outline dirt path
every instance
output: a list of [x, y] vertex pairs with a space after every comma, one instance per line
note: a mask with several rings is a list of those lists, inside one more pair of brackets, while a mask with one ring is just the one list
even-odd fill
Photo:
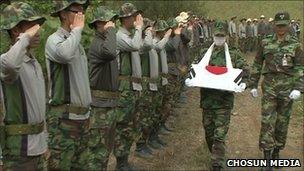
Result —
[[[154, 159], [144, 159], [138, 158], [132, 155], [131, 159], [131, 163], [144, 170], [208, 170], [209, 167], [210, 155], [207, 148], [204, 137], [204, 132], [201, 121], [202, 119], [201, 109], [199, 107], [199, 88], [189, 88], [187, 92], [188, 102], [175, 110], [178, 116], [170, 120], [174, 127], [175, 132], [163, 137], [168, 143], [168, 147], [161, 151], [154, 151]], [[258, 142], [260, 127], [260, 102], [261, 98], [252, 99], [248, 89], [245, 92], [236, 96], [234, 108], [227, 140], [227, 158], [262, 158], [262, 153], [258, 148]], [[300, 168], [287, 168], [281, 169], [281, 171], [290, 170], [303, 170], [304, 160], [303, 139], [304, 141], [303, 131], [303, 103], [297, 102], [294, 106], [292, 116], [289, 127], [288, 138], [285, 150], [281, 152], [282, 158], [300, 158], [302, 167]], [[245, 168], [241, 169], [233, 168], [228, 169], [229, 170], [259, 170], [256, 168]], [[253, 58], [253, 53], [248, 58], [249, 63], [251, 63]], [[114, 163], [112, 163], [110, 168], [114, 168]], [[301, 110], [299, 109], [300, 105], [302, 106]]]

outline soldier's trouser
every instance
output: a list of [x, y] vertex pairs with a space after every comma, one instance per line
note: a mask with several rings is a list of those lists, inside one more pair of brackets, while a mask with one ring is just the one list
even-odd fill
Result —
[[131, 90], [125, 90], [121, 92], [121, 96], [119, 100], [119, 106], [123, 106], [118, 108], [116, 113], [117, 117], [116, 130], [115, 142], [114, 151], [113, 149], [114, 155], [118, 158], [123, 158], [124, 160], [128, 158], [132, 144], [135, 140], [136, 139], [138, 134], [137, 125], [138, 119], [138, 115], [135, 111], [135, 101], [139, 96], [139, 92], [138, 92]]
[[179, 97], [179, 95], [181, 87], [179, 79], [179, 77], [175, 75], [170, 74], [168, 79], [171, 84], [169, 85], [171, 85], [170, 89], [172, 89], [172, 103], [171, 101], [172, 106], [178, 101]]
[[37, 156], [29, 156], [25, 157], [17, 156], [5, 156], [4, 159], [4, 170], [11, 171], [34, 171], [32, 170], [47, 171], [48, 169], [48, 164], [47, 157], [44, 155], [39, 155]]
[[203, 109], [203, 124], [205, 131], [205, 136], [208, 147], [211, 153], [211, 158], [212, 166], [224, 166], [225, 160], [225, 143], [226, 137], [229, 127], [231, 113], [231, 109]]
[[282, 149], [285, 147], [289, 123], [293, 101], [288, 97], [292, 89], [292, 82], [288, 76], [277, 77], [272, 75], [273, 76], [265, 76], [265, 77], [262, 83], [262, 89], [263, 93], [262, 102], [262, 110], [261, 129], [260, 134], [259, 145], [260, 149], [265, 150], [271, 150], [276, 147], [277, 148]]
[[160, 91], [156, 91], [152, 93], [152, 104], [151, 104], [153, 108], [155, 111], [154, 115], [152, 115], [153, 119], [152, 118], [153, 122], [153, 132], [158, 132], [159, 129], [161, 124], [162, 118], [161, 108], [162, 102], [162, 96]]
[[162, 101], [162, 105], [161, 109], [162, 117], [161, 122], [164, 123], [165, 123], [168, 118], [170, 115], [170, 111], [173, 104], [171, 104], [173, 100], [173, 96], [171, 95], [175, 92], [174, 91], [172, 88], [173, 85], [169, 84], [162, 86], [161, 93], [163, 97]]
[[62, 115], [62, 113], [51, 110], [47, 113], [48, 120], [47, 121], [48, 125], [49, 139], [49, 148], [51, 152], [51, 156], [49, 160], [49, 169], [71, 170], [75, 169], [82, 170], [88, 168], [88, 163], [87, 161], [90, 154], [88, 146], [89, 134], [89, 119], [85, 120], [72, 120], [60, 118], [58, 117]]
[[90, 155], [88, 157], [89, 161], [88, 162], [88, 166], [87, 170], [106, 170], [108, 162], [109, 156], [113, 148], [114, 144], [115, 133], [116, 121], [115, 108], [105, 108], [93, 107], [92, 110], [91, 124], [90, 131], [88, 146], [90, 151]]
[[236, 47], [236, 46], [237, 40], [236, 42], [236, 37], [232, 36], [230, 36], [229, 39], [229, 45], [232, 47]]
[[153, 115], [155, 115], [155, 111], [153, 107], [152, 106], [152, 91], [147, 90], [143, 90], [143, 92], [139, 100], [138, 101], [138, 108], [140, 116], [139, 118], [138, 127], [139, 130], [142, 134], [140, 138], [137, 142], [137, 146], [139, 149], [140, 147], [146, 144], [151, 132], [153, 124]]
[[239, 48], [243, 53], [246, 52], [245, 43], [246, 45], [246, 39], [244, 38], [239, 38]]

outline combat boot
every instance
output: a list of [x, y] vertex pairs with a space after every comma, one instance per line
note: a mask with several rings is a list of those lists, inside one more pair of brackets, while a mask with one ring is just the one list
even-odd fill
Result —
[[[280, 150], [279, 148], [274, 148], [272, 155], [272, 159], [276, 160], [279, 159], [280, 159], [280, 154], [279, 156]], [[275, 166], [276, 169], [280, 169], [283, 167], [279, 166]]]
[[163, 147], [163, 145], [159, 143], [158, 138], [158, 136], [157, 135], [153, 135], [153, 137], [152, 135], [148, 142], [149, 146], [154, 149], [162, 149]]
[[221, 167], [219, 166], [213, 166], [212, 169], [212, 171], [221, 171]]
[[128, 158], [126, 157], [117, 157], [116, 160], [117, 158], [117, 162], [116, 166], [115, 171], [136, 171], [138, 170], [133, 167], [129, 165], [131, 164], [128, 163]]
[[262, 171], [272, 171], [273, 169], [270, 165], [270, 161], [272, 157], [271, 154], [271, 150], [264, 150], [264, 159], [268, 160], [267, 161], [267, 166], [266, 167], [262, 167], [261, 170]]
[[153, 157], [153, 155], [152, 157], [153, 152], [146, 144], [142, 144], [144, 145], [137, 146], [135, 152], [135, 154], [139, 157], [149, 159]]
[[170, 130], [169, 132], [168, 129], [167, 130], [164, 124], [162, 125], [161, 126], [159, 132], [159, 134], [163, 135], [167, 135], [170, 134]]

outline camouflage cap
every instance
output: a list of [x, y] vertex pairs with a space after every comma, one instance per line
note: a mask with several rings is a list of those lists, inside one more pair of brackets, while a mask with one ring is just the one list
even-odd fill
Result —
[[170, 28], [174, 28], [178, 26], [178, 21], [174, 18], [170, 18], [167, 20], [167, 24], [168, 24]]
[[118, 18], [118, 14], [116, 12], [105, 6], [100, 6], [96, 8], [93, 13], [93, 20], [88, 24], [90, 28], [93, 28], [95, 22], [98, 21], [102, 21], [106, 22], [112, 20], [116, 20]]
[[119, 18], [123, 18], [132, 16], [139, 13], [143, 13], [143, 11], [139, 10], [137, 10], [135, 6], [131, 3], [125, 3], [121, 6], [119, 14]]
[[169, 29], [170, 29], [170, 28], [166, 21], [164, 20], [160, 20], [156, 21], [156, 22], [154, 26], [156, 32], [165, 31]]
[[288, 25], [290, 21], [290, 16], [288, 12], [279, 12], [275, 15], [274, 22], [275, 20], [275, 25]]
[[220, 36], [226, 36], [226, 32], [224, 26], [224, 22], [220, 21], [216, 21], [214, 27], [214, 35], [218, 36], [222, 35]]
[[5, 7], [2, 13], [1, 18], [1, 30], [9, 30], [13, 28], [18, 25], [21, 21], [34, 21], [41, 25], [45, 22], [46, 18], [43, 17], [38, 15], [31, 6], [26, 3], [22, 2], [14, 2], [9, 5]]
[[67, 8], [71, 5], [75, 3], [76, 4], [84, 5], [85, 10], [87, 8], [89, 4], [89, 0], [55, 0], [53, 1], [54, 7], [54, 12], [51, 13], [51, 16], [54, 17], [58, 17], [59, 12]]

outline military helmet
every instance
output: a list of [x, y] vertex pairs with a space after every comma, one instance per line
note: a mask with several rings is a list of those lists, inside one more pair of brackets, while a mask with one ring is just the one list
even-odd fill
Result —
[[274, 20], [276, 25], [288, 25], [290, 21], [290, 16], [288, 12], [278, 12], [275, 16]]
[[45, 22], [46, 18], [43, 17], [38, 15], [31, 6], [26, 3], [22, 2], [14, 2], [9, 5], [5, 7], [2, 13], [1, 18], [1, 30], [9, 30], [13, 28], [18, 25], [21, 21], [30, 21], [28, 22], [34, 21], [41, 25]]
[[125, 3], [121, 6], [119, 14], [119, 18], [123, 18], [132, 16], [139, 13], [143, 13], [143, 11], [139, 10], [137, 10], [135, 6], [131, 3]]
[[174, 18], [170, 18], [167, 20], [167, 24], [168, 24], [170, 28], [174, 28], [178, 26], [178, 21]]
[[93, 16], [93, 20], [89, 23], [89, 27], [92, 28], [93, 28], [95, 22], [98, 21], [102, 21], [106, 22], [112, 20], [114, 20], [118, 18], [118, 14], [116, 12], [105, 6], [99, 6], [95, 11], [94, 9]]
[[52, 17], [58, 17], [60, 11], [62, 11], [66, 9], [71, 5], [73, 4], [77, 4], [84, 5], [85, 10], [87, 8], [89, 4], [89, 0], [54, 0], [53, 2], [54, 6], [54, 10], [51, 14]]
[[220, 35], [225, 36], [226, 34], [225, 27], [224, 26], [224, 22], [220, 21], [216, 21], [214, 27], [214, 34], [215, 36]]
[[169, 29], [170, 28], [166, 21], [164, 20], [160, 20], [156, 21], [156, 22], [154, 26], [154, 28], [156, 32], [165, 31]]

